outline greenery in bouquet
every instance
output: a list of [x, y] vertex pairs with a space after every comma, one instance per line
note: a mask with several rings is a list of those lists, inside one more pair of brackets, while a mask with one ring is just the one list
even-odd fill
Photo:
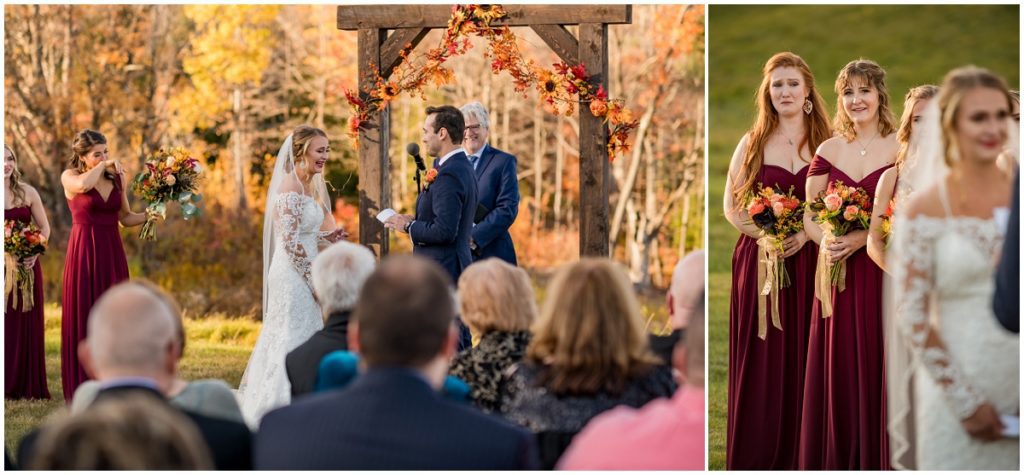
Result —
[[145, 170], [137, 176], [133, 182], [133, 191], [148, 204], [146, 210], [148, 218], [140, 234], [140, 240], [154, 240], [157, 219], [166, 218], [167, 203], [178, 202], [181, 206], [183, 217], [187, 220], [200, 214], [198, 204], [203, 197], [197, 192], [202, 170], [198, 160], [190, 156], [188, 151], [179, 147], [167, 149], [162, 148], [149, 157], [145, 163]]

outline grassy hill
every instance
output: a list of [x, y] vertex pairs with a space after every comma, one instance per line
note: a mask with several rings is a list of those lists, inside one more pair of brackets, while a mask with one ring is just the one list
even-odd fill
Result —
[[728, 299], [731, 282], [731, 254], [738, 233], [723, 219], [721, 201], [729, 159], [740, 137], [752, 124], [755, 112], [753, 98], [760, 81], [760, 70], [766, 60], [776, 52], [791, 51], [806, 59], [816, 76], [816, 83], [833, 114], [836, 95], [832, 90], [837, 71], [850, 60], [868, 57], [887, 70], [887, 81], [896, 114], [902, 113], [902, 97], [911, 86], [927, 83], [939, 84], [947, 71], [961, 65], [973, 64], [990, 69], [1006, 78], [1012, 88], [1019, 88], [1019, 6], [783, 6], [711, 6], [708, 13], [709, 155], [709, 346], [709, 468], [724, 469], [728, 348]]

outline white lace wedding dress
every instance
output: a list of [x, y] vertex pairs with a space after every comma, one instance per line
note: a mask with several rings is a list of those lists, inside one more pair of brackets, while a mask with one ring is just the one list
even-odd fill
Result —
[[[991, 403], [1000, 414], [1015, 415], [1019, 414], [1019, 338], [1000, 327], [992, 311], [995, 259], [1002, 247], [1003, 232], [993, 219], [953, 216], [944, 191], [940, 193], [946, 217], [919, 216], [900, 223], [894, 235], [900, 244], [897, 282], [902, 282], [899, 308], [901, 327], [915, 355], [913, 396], [916, 468], [920, 470], [1019, 470], [1019, 439], [1004, 439], [994, 442], [983, 442], [969, 436], [960, 423], [985, 402]], [[943, 345], [926, 343], [930, 331], [935, 331]]]
[[264, 413], [290, 403], [290, 386], [285, 369], [286, 354], [306, 341], [323, 327], [321, 309], [314, 299], [310, 284], [310, 274], [312, 263], [318, 252], [319, 229], [324, 219], [324, 209], [310, 196], [294, 192], [276, 194], [274, 205], [274, 249], [268, 273], [266, 307], [261, 331], [239, 388], [242, 411], [248, 425], [255, 429]]

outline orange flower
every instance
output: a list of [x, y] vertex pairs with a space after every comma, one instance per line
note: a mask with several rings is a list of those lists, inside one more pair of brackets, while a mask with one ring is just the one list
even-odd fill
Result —
[[438, 172], [437, 168], [432, 168], [426, 172], [425, 176], [425, 180], [427, 184], [429, 184], [433, 183], [436, 179], [437, 178]]
[[601, 100], [595, 100], [590, 103], [590, 110], [593, 115], [597, 117], [601, 117], [605, 116], [608, 112], [608, 107], [606, 102]]

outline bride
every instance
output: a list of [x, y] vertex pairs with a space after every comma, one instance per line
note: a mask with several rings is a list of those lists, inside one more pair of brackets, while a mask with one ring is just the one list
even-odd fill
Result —
[[[917, 470], [1017, 470], [1019, 465], [1018, 438], [1004, 438], [1005, 423], [1000, 416], [1019, 415], [1019, 338], [1001, 329], [991, 310], [994, 267], [1005, 231], [998, 218], [1011, 197], [1012, 177], [996, 164], [1010, 133], [1010, 98], [1004, 81], [988, 71], [971, 66], [950, 71], [930, 112], [926, 112], [921, 136], [935, 146], [924, 146], [905, 179], [916, 192], [898, 212], [893, 229], [893, 252], [889, 255], [895, 290], [895, 322], [905, 339], [889, 341], [909, 346], [912, 355], [908, 363], [886, 368], [901, 383], [893, 386], [889, 403], [892, 458], [897, 469], [901, 460], [915, 460]], [[900, 350], [891, 346], [886, 353]]]
[[278, 154], [267, 195], [264, 225], [263, 326], [239, 387], [242, 411], [248, 425], [255, 428], [264, 414], [271, 410], [288, 404], [290, 400], [290, 386], [284, 367], [286, 354], [304, 342], [323, 326], [321, 310], [314, 297], [310, 273], [320, 245], [326, 245], [347, 237], [347, 233], [336, 226], [330, 211], [325, 183], [322, 173], [330, 151], [326, 133], [317, 128], [302, 124], [287, 137]]

